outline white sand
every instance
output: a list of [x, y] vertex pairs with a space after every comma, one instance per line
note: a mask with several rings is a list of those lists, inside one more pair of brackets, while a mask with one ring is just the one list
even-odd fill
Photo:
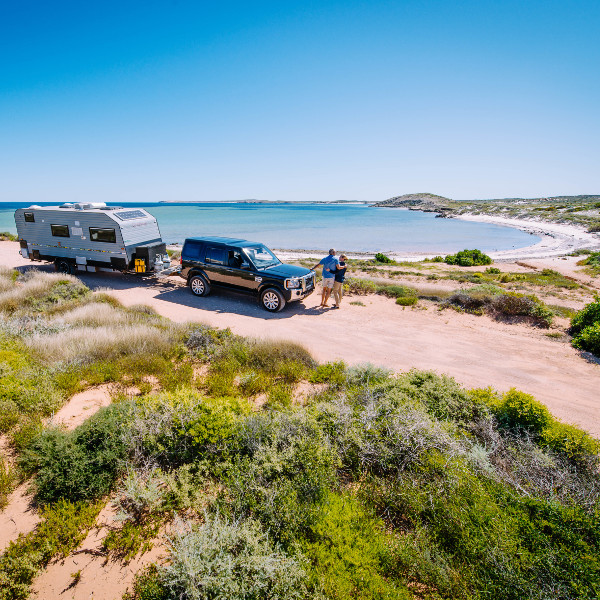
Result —
[[[464, 214], [454, 217], [462, 220], [487, 223], [519, 229], [542, 238], [535, 245], [488, 253], [490, 257], [497, 261], [518, 260], [532, 258], [548, 258], [566, 255], [578, 249], [600, 250], [600, 233], [588, 233], [585, 228], [573, 224], [557, 223], [535, 220], [519, 219], [487, 215]], [[308, 257], [315, 258], [323, 257], [323, 252], [283, 249], [276, 252], [282, 261]], [[389, 257], [399, 261], [421, 260], [425, 258], [432, 258], [435, 254], [423, 252], [408, 253], [398, 254], [389, 254]], [[373, 258], [375, 253], [359, 253], [348, 251], [348, 258], [366, 259]]]

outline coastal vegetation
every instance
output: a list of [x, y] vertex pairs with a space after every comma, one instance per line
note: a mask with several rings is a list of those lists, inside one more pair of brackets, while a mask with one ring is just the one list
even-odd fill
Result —
[[600, 195], [563, 196], [525, 199], [521, 198], [490, 199], [473, 200], [469, 201], [461, 200], [455, 200], [429, 193], [421, 193], [398, 196], [373, 204], [380, 207], [397, 207], [436, 213], [443, 217], [450, 217], [462, 214], [482, 214], [500, 216], [521, 219], [540, 219], [557, 222], [574, 224], [584, 227], [590, 232], [600, 231]]
[[470, 250], [466, 249], [455, 254], [448, 255], [444, 258], [444, 262], [451, 265], [466, 267], [488, 265], [492, 262], [491, 258], [477, 249]]
[[588, 252], [588, 256], [584, 259], [582, 259], [576, 264], [588, 267], [586, 270], [590, 275], [596, 276], [600, 274], [600, 252]]
[[[2, 462], [0, 488], [6, 495], [18, 481], [29, 481], [42, 520], [38, 526], [12, 542], [0, 557], [0, 600], [26, 599], [36, 576], [49, 562], [75, 551], [105, 504], [113, 503], [118, 517], [100, 548], [108, 559], [126, 562], [162, 539], [170, 560], [139, 573], [127, 600], [235, 598], [485, 599], [596, 598], [600, 590], [600, 499], [598, 442], [576, 426], [560, 423], [533, 397], [518, 390], [464, 389], [449, 377], [415, 370], [400, 375], [371, 365], [348, 366], [341, 362], [318, 364], [304, 347], [291, 342], [259, 342], [200, 324], [174, 325], [146, 307], [125, 308], [67, 276], [21, 276], [3, 271], [0, 392], [4, 418], [2, 431], [14, 450], [14, 467]], [[49, 417], [76, 391], [109, 380], [114, 386], [114, 401], [70, 431], [55, 425]], [[595, 321], [596, 306], [573, 319], [573, 326], [582, 330]], [[398, 299], [418, 297], [414, 290], [391, 286], [381, 292]], [[133, 338], [130, 347], [121, 342], [120, 330]], [[34, 302], [21, 288], [39, 290]], [[86, 574], [81, 571], [72, 575], [74, 587]], [[99, 350], [81, 341], [97, 337]], [[510, 296], [517, 305], [524, 299]]]
[[587, 305], [572, 318], [570, 332], [573, 337], [572, 343], [574, 347], [585, 351], [589, 351], [600, 358], [600, 297], [597, 296], [594, 302]]

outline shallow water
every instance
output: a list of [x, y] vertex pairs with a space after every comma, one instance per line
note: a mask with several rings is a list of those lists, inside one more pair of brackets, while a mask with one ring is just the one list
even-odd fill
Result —
[[[126, 206], [144, 207], [157, 218], [163, 239], [168, 243], [182, 242], [186, 237], [211, 235], [235, 237], [263, 242], [273, 248], [323, 250], [334, 247], [342, 251], [403, 253], [412, 252], [448, 253], [467, 248], [478, 248], [487, 252], [505, 250], [532, 245], [539, 241], [538, 237], [520, 230], [491, 224], [462, 221], [457, 219], [436, 218], [434, 214], [395, 208], [377, 208], [361, 204], [336, 204], [330, 205], [303, 203], [275, 205], [271, 204], [216, 203], [154, 204], [131, 203]], [[23, 203], [1, 203], [0, 208], [0, 231], [16, 232], [13, 215], [15, 209], [30, 205]]]

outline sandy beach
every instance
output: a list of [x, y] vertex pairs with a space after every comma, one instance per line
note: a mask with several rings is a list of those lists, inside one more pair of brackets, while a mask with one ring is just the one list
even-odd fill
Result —
[[[487, 253], [493, 260], [501, 262], [529, 259], [536, 259], [563, 256], [580, 249], [600, 250], [600, 234], [587, 232], [585, 228], [576, 225], [535, 220], [509, 218], [491, 215], [471, 214], [463, 214], [452, 218], [468, 221], [487, 223], [514, 228], [533, 234], [541, 238], [539, 242], [533, 245], [507, 250]], [[278, 256], [283, 260], [290, 260], [305, 257], [316, 257], [321, 256], [322, 252], [308, 250], [304, 251], [277, 249]], [[425, 258], [432, 258], [435, 254], [424, 252], [389, 254], [390, 258], [399, 261], [421, 260]], [[350, 258], [373, 258], [374, 253], [361, 253], [342, 248]]]

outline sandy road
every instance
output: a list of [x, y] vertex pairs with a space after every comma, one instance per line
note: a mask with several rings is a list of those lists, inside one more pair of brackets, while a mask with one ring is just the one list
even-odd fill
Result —
[[[193, 297], [180, 278], [172, 277], [165, 280], [144, 280], [112, 273], [80, 273], [81, 279], [93, 289], [108, 288], [124, 305], [147, 304], [175, 322], [198, 321], [217, 327], [228, 327], [237, 334], [272, 339], [290, 339], [306, 346], [319, 361], [342, 360], [349, 364], [368, 362], [398, 371], [414, 368], [432, 370], [450, 375], [462, 384], [471, 387], [491, 386], [501, 391], [514, 387], [532, 394], [546, 404], [556, 417], [566, 422], [576, 423], [600, 438], [600, 365], [586, 359], [566, 343], [544, 336], [545, 332], [526, 325], [508, 325], [483, 317], [438, 310], [433, 304], [426, 308], [402, 308], [389, 299], [378, 296], [346, 298], [341, 310], [323, 310], [318, 308], [319, 296], [315, 293], [300, 304], [292, 304], [280, 313], [272, 314], [261, 309], [253, 299], [232, 292], [218, 291], [205, 298]], [[16, 243], [2, 242], [0, 246], [0, 264], [15, 267], [32, 266], [30, 262], [19, 257]], [[359, 300], [366, 306], [350, 305], [351, 300]], [[42, 265], [38, 268], [52, 270], [49, 266]]]

